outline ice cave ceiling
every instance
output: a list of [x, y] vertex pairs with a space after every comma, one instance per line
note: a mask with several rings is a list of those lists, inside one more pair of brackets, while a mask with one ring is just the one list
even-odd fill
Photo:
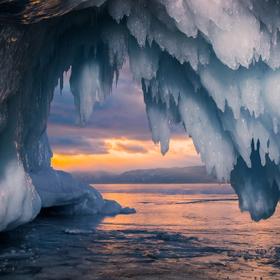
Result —
[[[0, 0], [0, 161], [1, 189], [4, 208], [0, 212], [0, 218], [7, 221], [2, 228], [32, 219], [44, 203], [29, 178], [29, 174], [36, 174], [50, 167], [51, 153], [45, 133], [50, 104], [55, 86], [59, 83], [63, 88], [63, 73], [71, 69], [71, 88], [81, 123], [86, 123], [95, 102], [105, 99], [110, 93], [113, 82], [117, 82], [118, 74], [127, 58], [135, 80], [141, 83], [153, 140], [160, 143], [162, 154], [168, 151], [171, 123], [184, 125], [187, 134], [191, 136], [196, 147], [209, 172], [213, 173], [221, 180], [229, 180], [238, 195], [241, 210], [249, 211], [255, 221], [273, 215], [279, 199], [280, 177], [280, 133], [279, 129], [280, 111], [280, 43], [279, 39], [280, 21], [280, 6], [278, 1], [246, 0], [62, 0]], [[16, 183], [8, 178], [10, 167], [20, 170]], [[8, 218], [6, 214], [13, 207], [21, 208], [21, 213]], [[16, 191], [22, 194], [14, 201], [9, 199]]]

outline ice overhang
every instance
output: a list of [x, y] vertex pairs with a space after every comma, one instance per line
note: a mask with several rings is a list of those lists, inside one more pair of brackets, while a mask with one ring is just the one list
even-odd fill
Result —
[[[280, 77], [280, 48], [278, 33], [280, 25], [279, 4], [275, 1], [251, 1], [157, 0], [151, 1], [114, 0], [106, 1], [0, 1], [0, 5], [1, 37], [0, 56], [1, 60], [0, 129], [13, 124], [16, 148], [26, 169], [30, 168], [29, 164], [39, 166], [33, 153], [32, 160], [29, 151], [39, 140], [44, 131], [54, 88], [58, 81], [63, 88], [63, 73], [71, 68], [71, 87], [81, 124], [86, 123], [95, 102], [106, 98], [111, 92], [112, 83], [117, 80], [118, 74], [127, 59], [134, 79], [141, 83], [153, 140], [161, 144], [162, 154], [168, 151], [171, 123], [183, 125], [188, 135], [192, 137], [195, 146], [210, 173], [214, 173], [221, 180], [230, 180], [239, 197], [241, 209], [249, 211], [253, 219], [258, 220], [272, 215], [278, 202], [280, 181], [279, 175], [280, 153], [279, 131]], [[16, 106], [19, 114], [11, 118], [10, 106]]]

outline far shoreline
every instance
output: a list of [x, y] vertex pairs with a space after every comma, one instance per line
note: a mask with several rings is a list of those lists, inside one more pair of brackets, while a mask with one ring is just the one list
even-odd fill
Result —
[[226, 183], [204, 182], [91, 182], [90, 185], [102, 185], [106, 184], [115, 185], [143, 185], [141, 184], [150, 185], [183, 185], [181, 184], [188, 185], [216, 185], [227, 186], [231, 186], [230, 183]]

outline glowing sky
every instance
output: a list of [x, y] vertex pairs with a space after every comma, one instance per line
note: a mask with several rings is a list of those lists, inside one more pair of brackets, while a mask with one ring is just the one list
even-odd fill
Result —
[[54, 154], [52, 165], [56, 168], [71, 171], [95, 171], [105, 170], [115, 172], [121, 172], [127, 170], [136, 169], [166, 167], [200, 165], [201, 163], [190, 138], [187, 138], [185, 134], [181, 129], [174, 127], [169, 152], [164, 156], [161, 155], [159, 146], [154, 144], [151, 139], [151, 134], [148, 125], [142, 93], [139, 85], [133, 81], [127, 67], [121, 74], [118, 84], [118, 87], [113, 89], [113, 94], [102, 104], [96, 104], [93, 114], [86, 127], [81, 127], [77, 124], [75, 108], [73, 102], [73, 97], [69, 89], [69, 85], [66, 77], [66, 83], [62, 94], [56, 90], [52, 105], [48, 128], [48, 132], [51, 144]]

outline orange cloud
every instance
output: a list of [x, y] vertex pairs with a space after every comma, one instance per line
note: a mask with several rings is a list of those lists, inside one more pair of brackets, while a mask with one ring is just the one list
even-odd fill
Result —
[[171, 140], [169, 152], [164, 156], [160, 155], [159, 146], [154, 144], [152, 141], [143, 141], [124, 138], [113, 138], [111, 139], [104, 139], [107, 150], [107, 154], [79, 154], [75, 155], [67, 154], [61, 154], [54, 152], [54, 156], [52, 160], [52, 166], [57, 169], [61, 169], [71, 171], [83, 171], [106, 170], [116, 172], [120, 172], [131, 169], [155, 168], [160, 167], [183, 166], [201, 164], [199, 157], [190, 138], [179, 138]]

